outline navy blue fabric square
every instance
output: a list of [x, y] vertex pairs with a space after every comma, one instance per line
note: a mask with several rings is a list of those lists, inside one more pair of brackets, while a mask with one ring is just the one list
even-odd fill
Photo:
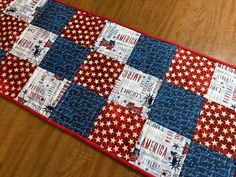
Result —
[[43, 28], [56, 34], [59, 34], [62, 29], [69, 21], [75, 12], [75, 9], [69, 7], [59, 3], [51, 1], [45, 4], [45, 5], [36, 16], [32, 22], [30, 23], [32, 24], [39, 27]]
[[1, 60], [6, 53], [5, 52], [5, 51], [0, 49], [0, 63], [1, 61]]
[[202, 105], [204, 101], [204, 98], [184, 89], [175, 86], [163, 81], [161, 87], [155, 100], [149, 115], [149, 119], [170, 129], [190, 139], [191, 139], [195, 127], [200, 114]]
[[89, 49], [86, 48], [82, 46], [72, 42], [59, 36], [55, 42], [54, 43], [52, 47], [47, 53], [43, 60], [41, 62], [39, 66], [61, 77], [61, 78], [65, 78], [69, 80], [73, 77], [75, 73], [83, 62], [89, 50]]
[[233, 177], [236, 177], [236, 160], [234, 160], [234, 167], [235, 171], [234, 169], [235, 173], [234, 171], [235, 176]]
[[234, 175], [234, 171], [235, 167], [232, 159], [229, 158], [223, 155], [211, 150], [210, 149], [198, 144], [194, 142], [192, 142], [190, 146], [189, 151], [183, 165], [180, 175], [180, 177], [233, 177]]
[[128, 60], [127, 64], [133, 67], [163, 80], [172, 60], [177, 49], [177, 47], [173, 45], [166, 43], [150, 37], [143, 35], [141, 35], [136, 45], [133, 50], [129, 59]]
[[94, 93], [89, 91], [84, 88], [80, 86], [75, 84], [71, 84], [71, 85], [67, 90], [61, 99], [52, 112], [52, 113], [49, 118], [53, 120], [67, 128], [85, 137], [87, 137], [92, 127], [102, 108], [106, 101], [105, 99]]

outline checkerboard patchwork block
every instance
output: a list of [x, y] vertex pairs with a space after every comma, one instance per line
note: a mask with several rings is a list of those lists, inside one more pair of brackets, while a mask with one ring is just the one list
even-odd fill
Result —
[[163, 81], [160, 89], [154, 102], [151, 110], [149, 115], [149, 119], [157, 123], [190, 139], [191, 139], [195, 127], [200, 114], [202, 105], [204, 101], [204, 98], [188, 91]]
[[139, 38], [141, 34], [137, 32], [112, 22], [107, 22], [101, 33], [98, 38], [94, 46], [94, 49], [99, 52], [111, 57], [123, 63], [126, 63], [131, 53]]
[[75, 84], [71, 84], [69, 88], [68, 88], [55, 108], [50, 116], [50, 120], [51, 119], [62, 125], [67, 128], [85, 137], [87, 137], [97, 117], [106, 101], [105, 99], [94, 93], [89, 91], [84, 88], [80, 86]]
[[229, 177], [233, 177], [235, 167], [233, 161], [225, 156], [211, 150], [205, 147], [194, 142], [193, 141], [190, 145], [188, 154], [183, 165], [180, 177]]
[[59, 77], [52, 73], [39, 67], [37, 67], [33, 74], [16, 99], [23, 104], [27, 106], [41, 114], [47, 117], [49, 117], [49, 116], [56, 105], [66, 90], [69, 86], [69, 82], [68, 81], [64, 79], [64, 80], [60, 79]]
[[82, 10], [78, 10], [53, 0], [0, 0], [0, 95], [4, 95], [17, 102], [40, 114], [51, 122], [55, 122], [85, 138], [93, 145], [97, 145], [111, 156], [116, 157], [129, 166], [139, 169], [144, 173], [160, 177], [235, 177], [236, 167], [236, 68], [192, 51], [184, 47], [153, 38], [104, 18]]
[[97, 38], [101, 32], [106, 22], [106, 20], [97, 16], [95, 16], [87, 12], [77, 11], [73, 16], [69, 22], [65, 27], [61, 34], [61, 36], [72, 41], [76, 43], [84, 46], [90, 48], [92, 48]]
[[222, 64], [217, 63], [217, 65], [214, 72], [213, 77], [211, 81], [210, 86], [206, 95], [206, 98], [213, 101], [225, 106], [236, 111], [236, 69], [232, 68]]
[[193, 140], [207, 147], [224, 154], [230, 158], [236, 159], [236, 112], [226, 107], [208, 100], [205, 100], [196, 128], [194, 133]]
[[2, 11], [10, 4], [12, 0], [1, 0], [0, 3], [0, 11]]
[[176, 46], [158, 40], [144, 35], [141, 35], [129, 58], [127, 63], [128, 65], [144, 72], [145, 73], [152, 75], [160, 79], [163, 79], [169, 67], [177, 48]]
[[166, 75], [165, 80], [166, 81], [174, 85], [176, 85], [191, 91], [199, 95], [204, 95], [207, 93], [212, 77], [215, 67], [215, 62], [184, 49], [180, 47], [177, 51]]
[[4, 13], [5, 13], [27, 22], [30, 23], [36, 14], [39, 9], [44, 6], [44, 4], [48, 1], [46, 0], [36, 0], [38, 1], [32, 0], [12, 0], [10, 4], [5, 8]]
[[147, 120], [141, 133], [134, 149], [132, 157], [130, 158], [130, 162], [135, 165], [143, 169], [151, 174], [155, 176], [164, 176], [162, 177], [168, 176], [170, 177], [179, 176], [182, 167], [188, 151], [189, 145], [191, 141], [188, 139], [172, 131], [149, 120]]
[[6, 54], [8, 55], [4, 56], [1, 62], [0, 69], [0, 93], [13, 98], [17, 97], [17, 96], [27, 82], [34, 71], [36, 67], [35, 66], [35, 65], [30, 63], [25, 60], [20, 59], [17, 57], [11, 54]]
[[1, 36], [0, 41], [0, 49], [7, 51], [9, 51], [14, 43], [26, 27], [27, 25], [28, 24], [23, 21], [11, 16], [3, 13], [1, 13], [0, 16], [0, 22], [1, 26], [0, 31]]
[[53, 43], [56, 39], [57, 35], [50, 32], [39, 27], [33, 25], [29, 25], [22, 33], [19, 38], [14, 44], [10, 52], [11, 53], [20, 58], [28, 60], [28, 61], [37, 65], [41, 62], [43, 58], [51, 47]]
[[135, 144], [142, 129], [144, 122], [144, 118], [137, 114], [133, 113], [126, 108], [123, 107], [112, 102], [108, 102], [103, 108], [96, 121], [90, 133], [88, 138], [93, 142], [94, 142], [103, 148], [121, 158], [129, 161], [131, 154], [131, 152]]
[[144, 73], [127, 65], [126, 65], [123, 70], [114, 87], [108, 99], [127, 108], [133, 112], [139, 114], [143, 115], [142, 116], [147, 118], [148, 115], [162, 82], [160, 79]]
[[84, 62], [80, 67], [80, 68], [75, 76], [74, 81], [74, 82], [79, 84], [84, 87], [106, 98], [108, 98], [109, 95], [112, 90], [115, 83], [122, 71], [124, 67], [124, 65], [119, 62], [114, 60], [109, 57], [99, 53], [95, 51], [91, 51], [87, 56], [85, 61]]
[[31, 23], [32, 24], [34, 25], [45, 29], [56, 34], [59, 34], [64, 27], [68, 22], [75, 12], [75, 9], [73, 9], [69, 7], [59, 3], [51, 1], [49, 1], [36, 16]]
[[49, 50], [47, 54], [42, 61], [39, 66], [47, 70], [56, 74], [62, 78], [67, 78], [65, 79], [71, 80], [80, 66], [83, 62], [89, 50], [86, 48], [82, 46], [76, 44], [59, 36], [58, 38], [52, 46], [50, 50]]

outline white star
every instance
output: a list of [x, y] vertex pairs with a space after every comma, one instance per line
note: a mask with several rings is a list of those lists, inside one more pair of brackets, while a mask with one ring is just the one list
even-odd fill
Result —
[[221, 115], [224, 116], [228, 115], [225, 113], [227, 112], [222, 111]]
[[226, 138], [227, 142], [232, 142], [232, 138], [231, 137], [227, 137], [229, 138]]
[[218, 142], [214, 140], [212, 142], [213, 147], [214, 146], [216, 146]]
[[123, 140], [121, 139], [119, 139], [118, 144], [121, 144], [119, 145], [123, 144]]
[[127, 149], [129, 148], [125, 145], [121, 148], [125, 151], [129, 150]]
[[222, 144], [221, 147], [221, 149], [226, 150], [224, 149], [228, 149], [227, 148], [225, 144]]
[[96, 142], [100, 142], [100, 139], [102, 138], [98, 137], [96, 138]]
[[225, 140], [224, 139], [224, 138], [221, 134], [219, 137], [220, 142], [221, 141]]
[[232, 145], [231, 148], [231, 150], [236, 151], [236, 145]]
[[215, 132], [219, 132], [219, 128], [217, 127], [215, 127], [214, 130]]
[[206, 141], [205, 144], [205, 146], [209, 147], [210, 145], [210, 143]]
[[235, 118], [235, 115], [234, 114], [230, 114], [230, 118], [233, 119]]
[[121, 132], [119, 130], [116, 134], [118, 137], [121, 136]]
[[194, 135], [194, 139], [197, 140], [199, 139], [199, 136], [198, 135]]
[[204, 132], [203, 131], [202, 135], [205, 139], [207, 136], [208, 135]]

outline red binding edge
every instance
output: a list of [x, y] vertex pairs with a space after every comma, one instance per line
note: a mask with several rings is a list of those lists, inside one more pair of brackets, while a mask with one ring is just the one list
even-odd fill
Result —
[[92, 147], [98, 150], [121, 163], [144, 175], [148, 177], [155, 177], [138, 167], [121, 158], [102, 148], [88, 139], [69, 129], [48, 118], [28, 107], [10, 97], [7, 96], [0, 93], [0, 96], [13, 103], [27, 111], [43, 120], [52, 125], [72, 136], [88, 144]]
[[[0, 94], [0, 96], [13, 103], [27, 111], [43, 120], [52, 125], [72, 136], [88, 144], [92, 147], [96, 149], [114, 159], [122, 164], [127, 166], [140, 173], [148, 177], [152, 177], [154, 176], [149, 173], [148, 173], [140, 168], [118, 157], [105, 149], [102, 148], [88, 139], [63, 126], [48, 118], [35, 111], [29, 107], [26, 106], [10, 97], [7, 96], [3, 94]], [[95, 16], [97, 16], [118, 24], [122, 26], [138, 32], [150, 37], [182, 48], [190, 51], [200, 56], [205, 57], [209, 59], [228, 66], [232, 68], [236, 69], [236, 66], [234, 65], [209, 56], [198, 52], [181, 45], [174, 42], [169, 41], [150, 34], [141, 30], [136, 29], [132, 27], [124, 25], [114, 20], [107, 17], [90, 12], [67, 3], [60, 0], [54, 0], [52, 1], [57, 2], [65, 5], [75, 9], [89, 13]]]
[[132, 27], [122, 24], [121, 23], [109, 18], [109, 17], [104, 16], [82, 9], [68, 3], [64, 2], [61, 1], [63, 0], [52, 0], [55, 2], [59, 2], [57, 3], [63, 4], [72, 8], [75, 9], [86, 12], [98, 17], [103, 18], [107, 20], [118, 24], [122, 26], [138, 32], [155, 39], [168, 43], [176, 46], [190, 51], [198, 55], [209, 59], [214, 61], [225, 65], [232, 68], [236, 69], [236, 65], [231, 64], [229, 63], [215, 58], [207, 55], [205, 54], [203, 54], [192, 49], [190, 49], [184, 46], [177, 43], [173, 42], [167, 40], [150, 34], [144, 31], [136, 29]]

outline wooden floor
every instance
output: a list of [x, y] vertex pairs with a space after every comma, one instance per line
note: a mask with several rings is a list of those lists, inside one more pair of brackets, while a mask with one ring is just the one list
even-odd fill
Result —
[[[18, 107], [0, 98], [0, 177], [111, 177], [136, 177], [140, 175], [127, 168], [103, 154], [95, 150], [83, 143], [53, 127]], [[64, 0], [74, 5], [96, 13], [102, 15], [109, 17], [126, 25], [131, 26], [149, 33], [189, 47], [198, 51], [229, 62], [236, 64], [236, 0], [140, 0]]]

